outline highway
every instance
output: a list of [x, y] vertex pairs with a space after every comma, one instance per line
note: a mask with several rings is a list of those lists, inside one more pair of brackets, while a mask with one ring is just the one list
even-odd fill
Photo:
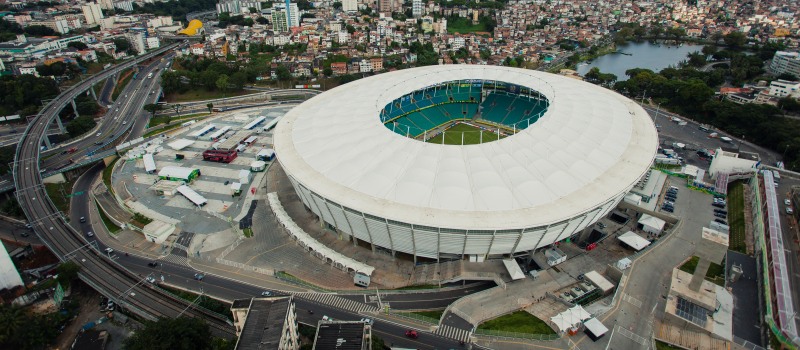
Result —
[[[51, 171], [69, 165], [73, 161], [78, 162], [91, 155], [96, 150], [107, 149], [113, 146], [113, 141], [121, 137], [130, 130], [139, 131], [139, 136], [146, 125], [148, 113], [143, 111], [142, 107], [146, 104], [155, 102], [159, 96], [152, 91], [161, 91], [158, 82], [158, 77], [174, 54], [168, 52], [163, 60], [157, 60], [146, 66], [141, 66], [136, 79], [131, 79], [96, 128], [85, 135], [73, 141], [61, 145], [54, 155], [47, 157], [43, 162], [42, 168]], [[66, 150], [73, 148], [79, 150], [75, 153], [70, 153]], [[154, 77], [146, 78], [152, 72]]]
[[63, 261], [73, 261], [81, 267], [80, 277], [85, 282], [123, 307], [145, 318], [152, 319], [159, 317], [175, 317], [181, 314], [193, 317], [201, 317], [207, 321], [214, 334], [221, 336], [232, 336], [233, 328], [226, 323], [223, 318], [206, 311], [187, 307], [188, 303], [177, 299], [166, 293], [148, 285], [143, 278], [126, 269], [116, 262], [117, 255], [93, 248], [93, 241], [87, 240], [84, 234], [72, 228], [48, 197], [41, 179], [39, 162], [40, 148], [46, 129], [57, 113], [74, 98], [96, 83], [124, 69], [131, 67], [139, 62], [156, 56], [173, 49], [180, 44], [173, 44], [139, 57], [135, 60], [115, 66], [85, 80], [61, 94], [46, 105], [28, 126], [20, 141], [17, 151], [13, 172], [19, 202], [39, 238], [46, 244], [51, 251]]

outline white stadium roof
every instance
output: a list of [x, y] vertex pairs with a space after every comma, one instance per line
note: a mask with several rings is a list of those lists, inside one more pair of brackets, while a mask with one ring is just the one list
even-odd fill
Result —
[[[630, 189], [649, 168], [657, 149], [657, 134], [650, 116], [638, 105], [615, 92], [587, 83], [547, 73], [498, 66], [446, 65], [402, 70], [352, 82], [323, 93], [294, 108], [282, 118], [274, 134], [274, 144], [280, 163], [289, 175], [312, 191], [344, 206], [394, 220], [419, 225], [460, 229], [515, 229], [545, 225], [565, 220], [603, 205]], [[433, 144], [397, 135], [380, 122], [381, 109], [394, 99], [425, 87], [444, 82], [465, 79], [495, 80], [532, 88], [544, 95], [551, 102], [548, 110], [536, 123], [512, 136], [485, 144], [463, 146]]]

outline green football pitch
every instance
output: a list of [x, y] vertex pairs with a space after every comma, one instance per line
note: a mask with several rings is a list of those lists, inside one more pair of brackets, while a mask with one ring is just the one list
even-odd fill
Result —
[[[498, 136], [497, 132], [487, 131], [481, 130], [480, 128], [465, 124], [459, 123], [454, 126], [446, 130], [441, 134], [434, 137], [428, 140], [429, 143], [456, 145], [461, 145], [463, 140], [464, 145], [476, 144], [489, 142], [497, 140]], [[501, 133], [500, 138], [505, 137]]]

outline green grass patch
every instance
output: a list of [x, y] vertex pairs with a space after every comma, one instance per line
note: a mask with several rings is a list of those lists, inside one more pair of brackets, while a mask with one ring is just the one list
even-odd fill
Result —
[[94, 203], [96, 204], [100, 217], [107, 229], [111, 234], [114, 234], [120, 231], [121, 231], [121, 227], [118, 226], [112, 221], [110, 219], [104, 212], [100, 207], [99, 203], [98, 202]]
[[479, 325], [479, 329], [502, 331], [511, 332], [533, 334], [543, 334], [547, 335], [556, 333], [547, 323], [525, 311], [517, 311], [512, 313], [487, 321]]
[[432, 318], [438, 320], [440, 320], [444, 312], [444, 310], [440, 310], [436, 311], [421, 311], [411, 312], [411, 313], [426, 317]]
[[300, 95], [288, 95], [284, 96], [271, 96], [270, 100], [277, 101], [282, 101], [299, 100], [303, 100], [307, 97], [306, 96]]
[[446, 130], [442, 133], [428, 140], [429, 143], [455, 145], [462, 145], [462, 140], [464, 145], [484, 143], [494, 141], [505, 136], [501, 134], [499, 138], [496, 132], [487, 131], [471, 125], [459, 123], [454, 126]]
[[656, 340], [656, 350], [682, 350], [682, 348], [676, 347], [661, 341]]
[[488, 32], [487, 28], [484, 23], [480, 22], [476, 24], [472, 23], [471, 19], [463, 18], [460, 17], [454, 20], [448, 19], [447, 28], [448, 33], [452, 34], [457, 33], [463, 34], [477, 32]]
[[112, 184], [112, 175], [113, 169], [116, 163], [120, 158], [116, 157], [104, 168], [103, 173], [103, 180], [106, 186], [113, 196], [114, 192]]
[[184, 93], [173, 93], [165, 96], [165, 101], [172, 103], [177, 102], [189, 102], [201, 100], [215, 99], [245, 95], [254, 93], [253, 91], [245, 90], [224, 92], [218, 91], [210, 91], [203, 88], [191, 89]]
[[243, 231], [244, 236], [248, 238], [252, 237], [253, 236], [253, 232], [252, 228], [244, 228]]
[[695, 256], [694, 256], [678, 268], [681, 269], [679, 270], [692, 274], [694, 274], [696, 268], [699, 261], [699, 257]]
[[148, 125], [148, 129], [159, 125], [166, 124], [172, 122], [176, 122], [203, 116], [209, 115], [211, 113], [197, 113], [184, 115], [178, 117], [174, 116], [156, 116], [150, 119]]
[[133, 72], [131, 68], [122, 72], [122, 79], [118, 81], [114, 88], [112, 95], [112, 100], [116, 101], [118, 97], [125, 87], [130, 81], [133, 77]]
[[747, 254], [746, 243], [744, 205], [744, 191], [745, 183], [742, 181], [735, 181], [728, 187], [728, 221], [730, 229], [729, 242], [729, 249], [745, 254]]
[[145, 226], [153, 221], [152, 219], [142, 214], [138, 213], [134, 213], [134, 215], [130, 223], [140, 228], [144, 228]]
[[[724, 273], [724, 264], [719, 264], [711, 262], [705, 276], [706, 280], [721, 286], [724, 286], [725, 278]], [[699, 257], [694, 256], [679, 267], [679, 269], [690, 274], [694, 274], [696, 269], [699, 262]]]
[[165, 127], [155, 130], [150, 131], [144, 134], [143, 137], [145, 138], [153, 136], [159, 134], [164, 133], [177, 128], [181, 127], [181, 123], [176, 123], [178, 124], [169, 125]]
[[180, 298], [190, 302], [194, 302], [199, 306], [220, 314], [225, 317], [231, 320], [230, 304], [225, 303], [215, 299], [205, 296], [206, 295], [201, 296], [197, 294], [167, 287], [165, 286], [159, 285], [160, 288]]
[[69, 212], [70, 204], [70, 197], [68, 197], [72, 192], [73, 182], [69, 180], [68, 182], [58, 183], [45, 183], [45, 187], [48, 195], [51, 199], [57, 208], [62, 212], [66, 214]]

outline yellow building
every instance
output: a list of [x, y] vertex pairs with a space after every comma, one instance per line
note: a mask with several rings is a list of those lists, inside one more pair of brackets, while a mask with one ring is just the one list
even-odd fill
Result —
[[202, 31], [203, 25], [201, 21], [196, 19], [190, 21], [185, 29], [179, 31], [178, 34], [186, 35], [191, 36], [198, 35]]

